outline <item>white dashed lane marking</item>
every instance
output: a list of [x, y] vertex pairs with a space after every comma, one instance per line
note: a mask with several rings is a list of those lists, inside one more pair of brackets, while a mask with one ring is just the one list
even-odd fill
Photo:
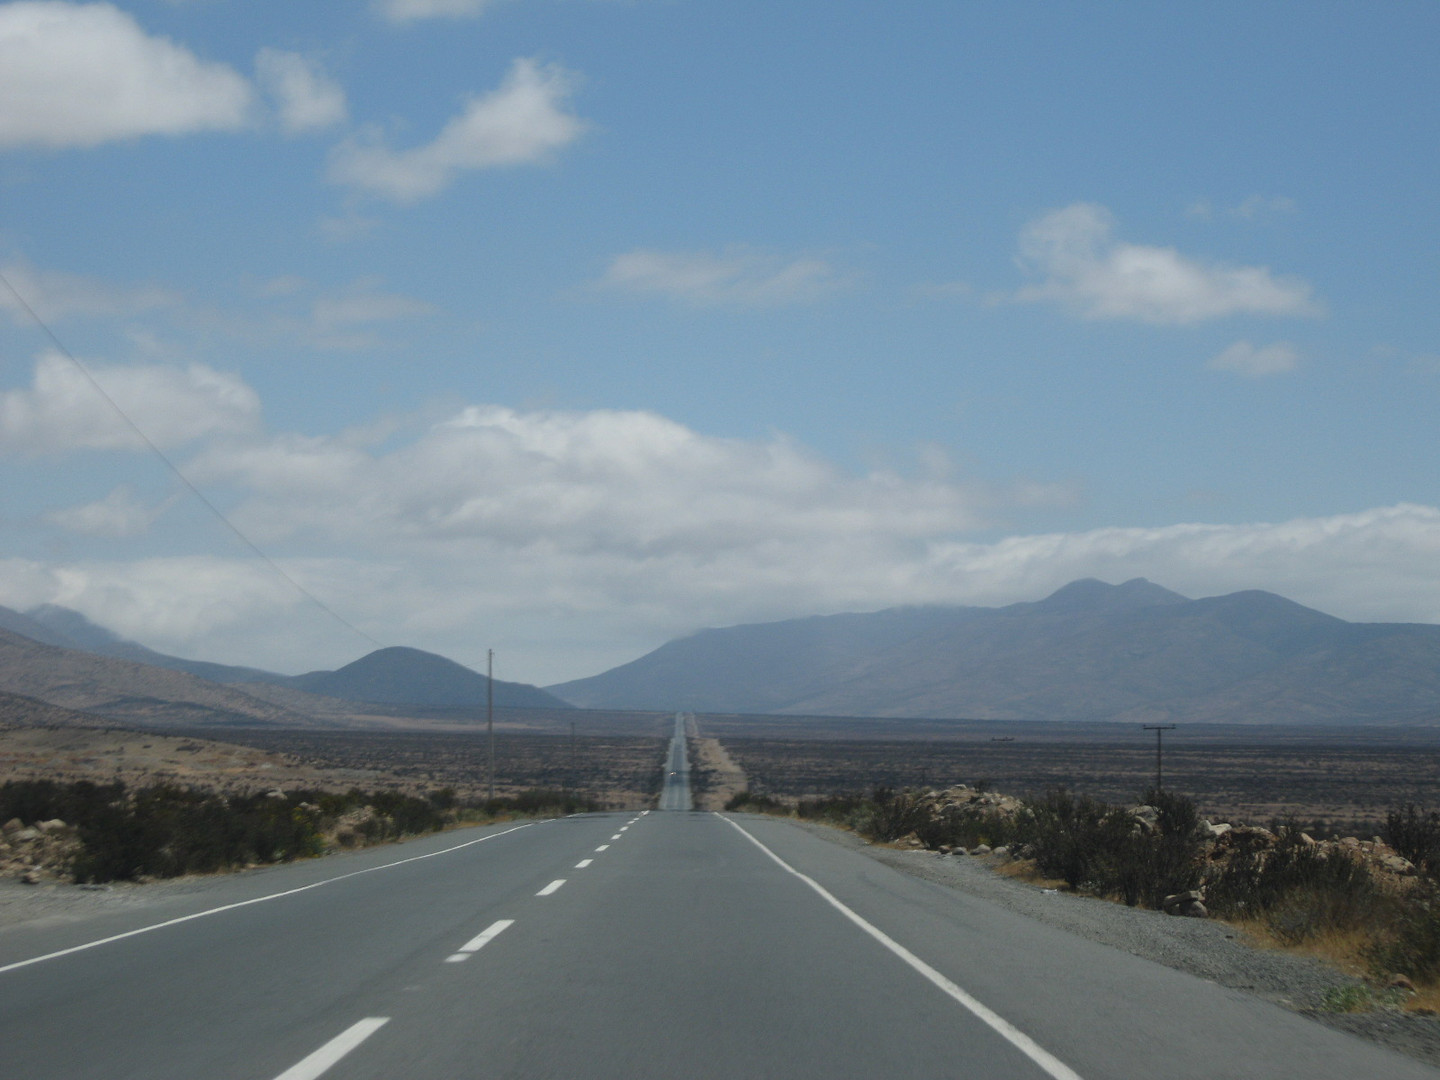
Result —
[[587, 867], [592, 864], [593, 860], [588, 858], [586, 858], [577, 863], [575, 867], [577, 869], [582, 869]]
[[372, 1017], [361, 1020], [277, 1077], [276, 1080], [315, 1080], [389, 1021], [389, 1017]]
[[602, 844], [595, 849], [596, 852], [602, 852], [608, 849], [609, 844]]
[[539, 896], [548, 896], [556, 892], [566, 883], [566, 879], [557, 879], [546, 886], [534, 895]]
[[447, 958], [447, 962], [461, 962], [468, 959], [470, 955], [478, 951], [502, 932], [513, 924], [514, 920], [504, 919], [497, 921], [480, 934], [461, 947], [459, 951]]

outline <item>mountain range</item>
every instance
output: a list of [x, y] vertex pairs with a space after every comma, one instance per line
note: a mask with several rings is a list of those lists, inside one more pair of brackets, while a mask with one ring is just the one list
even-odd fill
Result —
[[706, 630], [666, 644], [639, 659], [596, 676], [546, 688], [576, 706], [731, 713], [1075, 721], [1334, 723], [1420, 723], [1440, 720], [1440, 625], [1346, 622], [1261, 590], [1193, 600], [1138, 577], [1117, 586], [1090, 579], [1071, 583], [1043, 600], [1000, 607], [917, 607]]
[[[333, 715], [340, 701], [414, 708], [474, 708], [486, 704], [487, 678], [453, 661], [421, 650], [399, 647], [381, 648], [339, 669], [289, 677], [257, 669], [173, 657], [126, 640], [69, 609], [48, 605], [23, 613], [0, 606], [0, 690], [126, 722], [185, 724], [276, 724], [302, 727], [315, 723], [317, 714]], [[570, 708], [568, 704], [532, 685], [494, 680], [494, 705], [511, 708]]]

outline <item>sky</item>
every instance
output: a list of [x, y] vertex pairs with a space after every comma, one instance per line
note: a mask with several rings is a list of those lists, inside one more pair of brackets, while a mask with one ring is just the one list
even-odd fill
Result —
[[594, 674], [703, 627], [920, 604], [1001, 604], [1038, 599], [1075, 578], [1146, 578], [1195, 598], [1258, 587], [1351, 620], [1440, 622], [1440, 66], [1440, 6], [1426, 2], [1161, 5], [890, 0], [136, 0], [114, 3], [0, 2], [0, 301], [0, 605], [63, 604], [152, 649], [291, 673], [342, 665], [380, 645], [414, 645], [479, 668], [494, 648], [497, 677], [544, 685]]

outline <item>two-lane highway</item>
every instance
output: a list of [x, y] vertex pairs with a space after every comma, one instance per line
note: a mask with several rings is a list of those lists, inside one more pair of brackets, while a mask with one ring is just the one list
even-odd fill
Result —
[[[1113, 951], [904, 875], [780, 820], [678, 811], [600, 815], [453, 833], [391, 848], [211, 881], [167, 905], [81, 922], [21, 927], [0, 934], [0, 1076], [52, 1080], [259, 1080], [590, 1077], [984, 1077], [988, 1080], [1101, 1080], [1437, 1078], [1436, 1072], [1236, 993]], [[60, 951], [173, 918], [183, 920], [75, 951]]]
[[686, 714], [677, 714], [674, 719], [674, 729], [665, 767], [666, 773], [659, 802], [659, 809], [668, 811], [691, 810], [693, 804], [690, 790], [686, 727]]

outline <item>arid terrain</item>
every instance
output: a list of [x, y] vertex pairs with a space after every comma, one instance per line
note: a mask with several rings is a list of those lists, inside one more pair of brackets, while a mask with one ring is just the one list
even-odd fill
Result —
[[[744, 773], [751, 791], [785, 798], [865, 791], [875, 786], [942, 788], [960, 783], [987, 784], [1016, 795], [1037, 794], [1059, 785], [1114, 802], [1128, 802], [1156, 781], [1155, 735], [1138, 724], [1042, 724], [945, 721], [902, 721], [700, 715], [696, 721], [701, 736], [716, 739]], [[1440, 732], [1430, 728], [1314, 728], [1194, 725], [1164, 732], [1164, 785], [1194, 798], [1204, 813], [1219, 820], [1267, 821], [1290, 816], [1308, 825], [1349, 829], [1379, 824], [1388, 810], [1407, 801], [1440, 808]]]

